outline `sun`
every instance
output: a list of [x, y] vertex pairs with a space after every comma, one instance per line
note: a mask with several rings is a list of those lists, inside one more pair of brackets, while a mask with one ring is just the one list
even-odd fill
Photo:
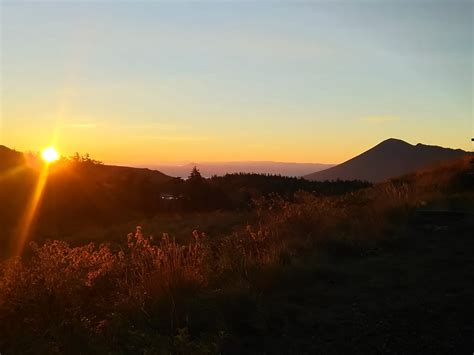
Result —
[[59, 158], [59, 154], [55, 149], [54, 147], [49, 147], [43, 150], [41, 155], [43, 160], [47, 162], [47, 163], [51, 163], [58, 160]]

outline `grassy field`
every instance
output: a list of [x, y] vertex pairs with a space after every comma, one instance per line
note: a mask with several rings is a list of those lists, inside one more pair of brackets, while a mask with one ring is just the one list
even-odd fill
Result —
[[146, 234], [152, 236], [162, 236], [164, 232], [175, 237], [177, 241], [184, 244], [188, 243], [193, 239], [192, 232], [194, 230], [206, 231], [206, 233], [213, 236], [226, 235], [230, 234], [241, 226], [245, 224], [254, 217], [250, 212], [226, 211], [209, 211], [211, 212], [162, 214], [150, 218], [146, 218], [116, 225], [111, 227], [101, 228], [99, 227], [81, 231], [71, 235], [69, 239], [71, 244], [78, 245], [84, 244], [84, 240], [91, 241], [98, 243], [105, 242], [113, 242], [120, 243], [124, 241], [126, 236], [130, 231], [134, 231], [137, 225], [146, 227]]
[[[145, 227], [149, 224], [154, 237], [148, 238], [148, 229], [138, 228], [126, 238], [111, 238], [108, 244], [99, 246], [90, 244], [72, 247], [61, 241], [50, 241], [43, 245], [32, 245], [22, 258], [3, 262], [0, 277], [0, 353], [149, 353], [178, 354], [201, 353], [215, 354], [268, 353], [361, 353], [472, 353], [474, 280], [473, 251], [474, 203], [472, 166], [467, 159], [341, 196], [322, 197], [302, 192], [291, 203], [276, 196], [256, 201], [253, 213], [249, 216], [219, 212], [198, 216], [157, 217], [143, 221]], [[174, 222], [176, 227], [163, 234], [161, 229]]]
[[252, 312], [245, 317], [248, 323], [243, 325], [234, 323], [233, 336], [225, 348], [228, 353], [254, 352], [261, 353], [361, 353], [468, 353], [474, 346], [473, 340], [474, 290], [472, 283], [474, 276], [474, 267], [470, 261], [474, 250], [474, 241], [472, 237], [473, 217], [464, 217], [448, 224], [442, 215], [427, 219], [416, 216], [398, 229], [393, 236], [382, 243], [374, 245], [345, 246], [335, 245], [301, 260], [273, 275], [271, 284], [266, 284], [269, 280], [264, 274], [252, 282]]

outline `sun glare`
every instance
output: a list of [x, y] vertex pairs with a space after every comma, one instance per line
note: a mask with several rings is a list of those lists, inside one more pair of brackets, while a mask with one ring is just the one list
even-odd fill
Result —
[[42, 157], [47, 163], [51, 163], [58, 160], [59, 159], [59, 155], [57, 151], [52, 147], [48, 147], [42, 151]]

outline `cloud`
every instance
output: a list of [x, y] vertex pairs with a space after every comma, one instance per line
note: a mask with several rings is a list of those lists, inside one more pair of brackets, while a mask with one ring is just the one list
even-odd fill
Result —
[[364, 117], [360, 119], [362, 122], [374, 124], [380, 124], [385, 123], [394, 122], [399, 120], [399, 118], [394, 116], [388, 116], [380, 115], [378, 116], [370, 116]]
[[115, 126], [119, 128], [132, 129], [158, 129], [173, 130], [180, 129], [184, 127], [184, 125], [176, 123], [176, 122], [171, 123], [157, 122], [144, 122], [142, 123], [128, 123], [116, 124]]
[[173, 141], [177, 142], [194, 141], [207, 141], [211, 139], [207, 137], [197, 136], [149, 136], [151, 137], [146, 137], [151, 140], [164, 141]]
[[97, 123], [73, 123], [66, 125], [71, 128], [88, 129], [95, 128], [97, 127]]

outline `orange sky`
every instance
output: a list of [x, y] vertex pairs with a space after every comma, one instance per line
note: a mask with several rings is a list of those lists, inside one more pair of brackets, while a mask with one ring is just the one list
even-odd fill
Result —
[[2, 75], [0, 143], [22, 151], [37, 151], [52, 144], [66, 157], [78, 151], [108, 163], [144, 165], [167, 162], [261, 160], [325, 163], [340, 163], [390, 137], [469, 150], [472, 132], [472, 4], [467, 3], [400, 4], [389, 1], [384, 7], [371, 2], [356, 7], [348, 3], [338, 7], [331, 3], [299, 4], [284, 3], [270, 7], [263, 4], [204, 4], [197, 9], [191, 4], [132, 3], [102, 4], [19, 3], [2, 1]]

